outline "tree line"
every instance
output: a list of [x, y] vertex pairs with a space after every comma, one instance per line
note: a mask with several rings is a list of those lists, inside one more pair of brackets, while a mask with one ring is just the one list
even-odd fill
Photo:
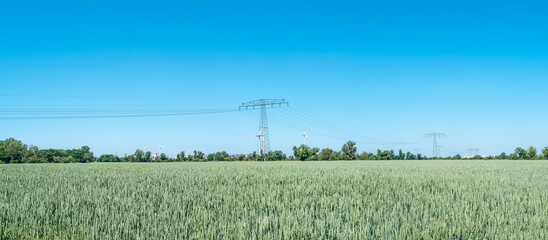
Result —
[[[0, 142], [0, 163], [76, 163], [99, 162], [194, 162], [217, 161], [254, 161], [258, 160], [273, 161], [291, 160], [306, 161], [325, 161], [348, 160], [428, 160], [434, 158], [425, 156], [419, 153], [404, 152], [400, 149], [397, 153], [393, 150], [379, 150], [375, 153], [363, 152], [358, 154], [355, 142], [349, 141], [342, 146], [340, 152], [329, 148], [312, 148], [306, 145], [293, 146], [293, 156], [288, 156], [280, 150], [272, 151], [262, 156], [255, 153], [230, 155], [225, 151], [208, 154], [196, 150], [188, 154], [183, 151], [178, 154], [174, 157], [168, 157], [165, 153], [155, 156], [149, 151], [145, 151], [137, 149], [134, 154], [128, 155], [121, 157], [111, 154], [104, 154], [98, 157], [95, 156], [88, 146], [83, 146], [78, 149], [40, 149], [35, 146], [29, 146], [16, 139], [10, 138]], [[527, 150], [519, 147], [511, 154], [502, 153], [495, 156], [474, 156], [466, 159], [498, 159], [521, 160], [535, 160], [548, 159], [548, 147], [546, 147], [538, 154], [537, 149], [531, 146]], [[454, 160], [465, 159], [458, 154], [454, 156], [441, 158], [438, 159]]]

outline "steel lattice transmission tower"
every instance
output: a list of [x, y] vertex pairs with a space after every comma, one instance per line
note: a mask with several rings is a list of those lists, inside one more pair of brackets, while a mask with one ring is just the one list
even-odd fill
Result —
[[[475, 155], [476, 157], [481, 149], [477, 148], [468, 148], [470, 149], [466, 149], [470, 152], [470, 156], [474, 157]], [[473, 154], [474, 153], [476, 154]]]
[[428, 138], [432, 138], [433, 140], [433, 158], [438, 158], [439, 156], [439, 147], [441, 147], [437, 145], [437, 138], [440, 137], [447, 137], [446, 134], [442, 133], [427, 133], [423, 135], [425, 136], [423, 137]]
[[242, 103], [238, 110], [246, 109], [247, 110], [251, 109], [260, 108], [259, 127], [258, 131], [259, 131], [258, 143], [259, 147], [258, 151], [259, 155], [263, 155], [270, 152], [270, 146], [268, 126], [266, 106], [270, 106], [272, 108], [277, 105], [281, 107], [283, 105], [288, 105], [290, 104], [284, 100], [286, 99], [260, 99], [256, 100]]

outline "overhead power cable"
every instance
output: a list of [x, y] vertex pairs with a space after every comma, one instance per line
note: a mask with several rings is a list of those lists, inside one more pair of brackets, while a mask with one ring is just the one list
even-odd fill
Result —
[[[297, 111], [302, 113], [300, 114], [303, 115], [314, 118], [318, 121], [322, 121], [326, 124], [340, 128], [347, 133], [360, 135], [362, 137], [371, 139], [375, 141], [384, 141], [381, 137], [377, 137], [371, 136], [371, 133], [364, 133], [368, 132], [358, 126], [354, 125], [349, 126], [349, 123], [345, 123], [335, 124], [326, 120], [329, 120], [329, 116], [324, 116], [320, 113], [316, 112], [298, 104], [294, 104], [298, 108], [293, 107], [292, 109]], [[397, 142], [403, 144], [420, 143], [427, 143], [421, 138], [416, 138], [412, 139], [403, 139]], [[314, 117], [315, 116], [322, 116], [322, 118]], [[347, 127], [351, 127], [351, 130]], [[334, 121], [333, 118], [330, 119]]]
[[[359, 132], [349, 130], [336, 124], [326, 121], [316, 117], [311, 114], [290, 107], [276, 112], [283, 114], [282, 116], [271, 114], [271, 118], [275, 124], [277, 124], [297, 130], [301, 130], [309, 127], [321, 135], [329, 138], [346, 141], [348, 138], [355, 139], [361, 143], [375, 145], [409, 145], [426, 143], [423, 141], [385, 141], [381, 139], [365, 135]], [[297, 127], [302, 128], [302, 129], [295, 128]]]
[[15, 98], [34, 98], [41, 99], [45, 98], [56, 99], [93, 99], [118, 100], [156, 100], [179, 101], [190, 101], [188, 100], [203, 102], [215, 102], [238, 101], [242, 100], [238, 98], [231, 98], [209, 99], [198, 99], [194, 97], [190, 98], [165, 97], [161, 95], [153, 95], [139, 96], [102, 96], [80, 95], [45, 95], [23, 94], [0, 94], [0, 98], [2, 97]]
[[[0, 115], [33, 114], [113, 114], [113, 113], [117, 114], [121, 113], [126, 114], [141, 114], [164, 113], [169, 113], [192, 112], [196, 112], [218, 110], [220, 109], [155, 109], [130, 109], [132, 108], [124, 109], [63, 109], [65, 108], [55, 109], [41, 108], [39, 109], [0, 109]], [[225, 110], [224, 108], [220, 110]]]
[[14, 116], [0, 117], [0, 120], [9, 120], [42, 119], [87, 119], [110, 118], [126, 118], [149, 117], [176, 116], [193, 115], [219, 114], [224, 113], [237, 112], [237, 109], [215, 109], [211, 110], [198, 111], [176, 112], [155, 113], [141, 114], [101, 114], [103, 115], [97, 114], [75, 115], [70, 115], [42, 116], [44, 115], [36, 116]]

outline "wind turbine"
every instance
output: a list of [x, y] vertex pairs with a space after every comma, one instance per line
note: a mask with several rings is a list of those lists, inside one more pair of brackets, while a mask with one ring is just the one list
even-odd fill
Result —
[[303, 138], [303, 145], [306, 145], [306, 142], [307, 140], [310, 141], [307, 135], [307, 130], [309, 129], [306, 129], [304, 133], [302, 135], [298, 135], [298, 136], [302, 136]]
[[148, 146], [145, 146], [144, 149], [145, 149], [145, 153], [148, 152]]
[[159, 153], [162, 151], [160, 150], [166, 146], [164, 146], [158, 145], [158, 152], [154, 154], [153, 161], [157, 159], [158, 159], [159, 155]]
[[258, 141], [259, 155], [263, 155], [265, 150], [266, 144], [264, 136], [268, 131], [268, 129], [265, 129], [264, 127], [259, 131], [260, 132], [253, 135], [248, 136], [251, 137], [257, 137], [258, 139]]

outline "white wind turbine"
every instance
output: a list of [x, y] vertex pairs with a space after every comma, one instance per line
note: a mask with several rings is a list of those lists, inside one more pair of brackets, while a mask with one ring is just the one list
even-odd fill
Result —
[[264, 137], [265, 135], [268, 131], [269, 130], [264, 128], [264, 127], [262, 128], [261, 128], [260, 132], [253, 135], [248, 136], [251, 137], [257, 137], [258, 139], [258, 141], [259, 155], [263, 155], [263, 154], [265, 150], [266, 145]]
[[306, 145], [306, 141], [310, 141], [307, 135], [307, 130], [309, 129], [306, 129], [304, 133], [300, 135], [297, 135], [303, 137], [303, 145]]
[[158, 145], [158, 153], [161, 153], [161, 149], [165, 147], [165, 146]]
[[158, 145], [158, 152], [154, 154], [153, 161], [157, 159], [158, 158], [162, 148], [166, 147], [164, 146]]

